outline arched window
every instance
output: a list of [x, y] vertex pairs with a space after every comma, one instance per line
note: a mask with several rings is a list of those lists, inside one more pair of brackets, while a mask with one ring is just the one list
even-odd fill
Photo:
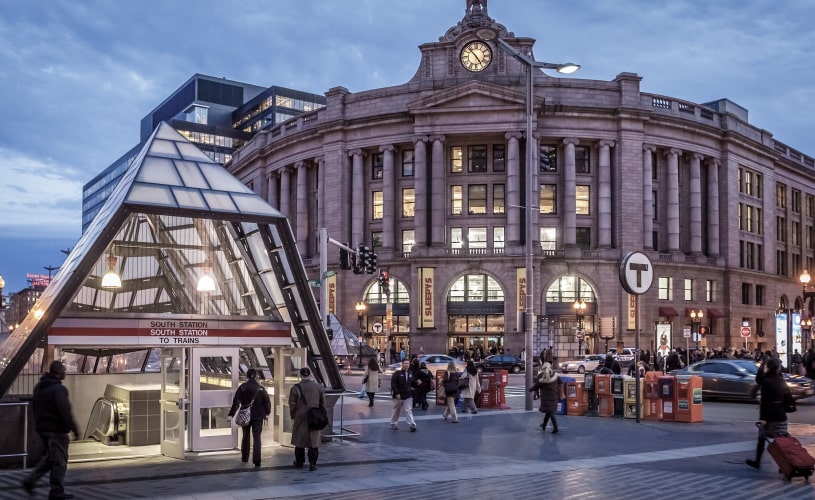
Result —
[[477, 302], [504, 302], [504, 291], [498, 282], [490, 276], [482, 274], [470, 274], [458, 278], [451, 287], [448, 297], [448, 302], [464, 302], [468, 303]]
[[[410, 300], [408, 291], [403, 282], [392, 277], [389, 280], [390, 298], [390, 302], [396, 304], [409, 304]], [[387, 296], [378, 281], [373, 281], [365, 291], [364, 300], [367, 304], [386, 304], [388, 300]]]
[[574, 276], [561, 276], [547, 289], [546, 296], [546, 302], [563, 302], [572, 303], [579, 299], [585, 302], [593, 302], [595, 299], [594, 291], [590, 284], [581, 278]]

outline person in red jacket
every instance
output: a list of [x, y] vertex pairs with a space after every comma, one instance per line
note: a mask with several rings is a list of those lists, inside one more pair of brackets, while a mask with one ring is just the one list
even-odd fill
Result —
[[50, 469], [50, 500], [71, 499], [74, 495], [65, 493], [63, 484], [67, 469], [69, 433], [73, 433], [76, 440], [80, 433], [72, 412], [67, 388], [62, 384], [66, 373], [65, 367], [60, 361], [56, 360], [50, 364], [49, 372], [43, 375], [34, 389], [32, 403], [36, 430], [45, 445], [47, 452], [27, 478], [23, 480], [22, 487], [29, 495], [33, 495], [34, 484]]

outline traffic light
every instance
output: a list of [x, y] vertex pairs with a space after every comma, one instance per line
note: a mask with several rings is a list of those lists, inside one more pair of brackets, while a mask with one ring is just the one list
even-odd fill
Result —
[[381, 287], [386, 296], [390, 297], [389, 280], [389, 276], [387, 271], [380, 271], [380, 276], [379, 278]]
[[371, 250], [369, 250], [369, 256], [367, 269], [367, 273], [369, 274], [373, 274], [377, 268], [377, 254]]
[[348, 270], [352, 268], [351, 266], [349, 252], [343, 248], [339, 248], [340, 256], [340, 268], [344, 270]]
[[699, 328], [699, 334], [704, 337], [705, 336], [712, 334], [712, 331], [709, 325], [700, 325]]
[[329, 340], [333, 340], [333, 333], [334, 333], [332, 328], [326, 328], [326, 333], [327, 335]]
[[362, 245], [360, 245], [355, 253], [350, 254], [351, 263], [352, 267], [351, 268], [354, 274], [362, 274], [364, 271], [362, 264], [363, 259], [362, 252]]

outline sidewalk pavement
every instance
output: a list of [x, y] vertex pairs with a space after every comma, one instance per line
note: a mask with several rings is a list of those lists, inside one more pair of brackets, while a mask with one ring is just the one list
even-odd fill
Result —
[[[358, 438], [322, 444], [316, 472], [292, 468], [293, 448], [275, 444], [264, 447], [262, 468], [241, 463], [238, 451], [188, 455], [184, 461], [160, 456], [70, 464], [65, 489], [81, 500], [143, 498], [185, 500], [300, 498], [333, 500], [499, 498], [511, 495], [513, 499], [561, 498], [602, 499], [643, 495], [644, 491], [677, 497], [716, 499], [815, 499], [813, 486], [799, 479], [787, 483], [766, 453], [761, 472], [745, 466], [744, 460], [755, 448], [755, 431], [737, 417], [694, 424], [651, 422], [634, 423], [631, 419], [558, 416], [561, 433], [541, 432], [539, 412], [483, 410], [476, 415], [460, 415], [458, 426], [442, 420], [440, 407], [417, 413], [418, 433], [409, 433], [403, 419], [397, 432], [389, 430], [389, 400], [379, 398], [373, 410], [362, 400], [347, 398], [344, 426], [361, 433]], [[26, 497], [19, 485], [26, 471], [0, 471], [0, 499], [18, 499]], [[815, 454], [815, 426], [795, 423], [790, 429]], [[35, 492], [35, 498], [47, 498], [47, 479], [42, 479]], [[740, 407], [745, 416], [754, 410]]]

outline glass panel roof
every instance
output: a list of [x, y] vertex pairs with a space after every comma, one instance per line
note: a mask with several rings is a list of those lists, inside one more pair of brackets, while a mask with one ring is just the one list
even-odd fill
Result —
[[[292, 319], [292, 341], [309, 349], [313, 357], [329, 351], [327, 336], [312, 334], [320, 325], [320, 318], [287, 219], [220, 166], [215, 163], [166, 123], [161, 123], [132, 164], [25, 319], [0, 347], [0, 396], [7, 393], [19, 373], [47, 336], [48, 329], [58, 316], [90, 316], [114, 317], [118, 314], [159, 313], [255, 317], [275, 321]], [[345, 387], [332, 359], [315, 360], [311, 363], [331, 389]], [[116, 258], [113, 266], [123, 282], [119, 289], [102, 288], [101, 279], [108, 270], [108, 256]], [[217, 289], [208, 293], [197, 292], [197, 281], [206, 272], [211, 272]], [[207, 210], [219, 210], [208, 218], [200, 217]], [[250, 223], [244, 214], [256, 216]]]

